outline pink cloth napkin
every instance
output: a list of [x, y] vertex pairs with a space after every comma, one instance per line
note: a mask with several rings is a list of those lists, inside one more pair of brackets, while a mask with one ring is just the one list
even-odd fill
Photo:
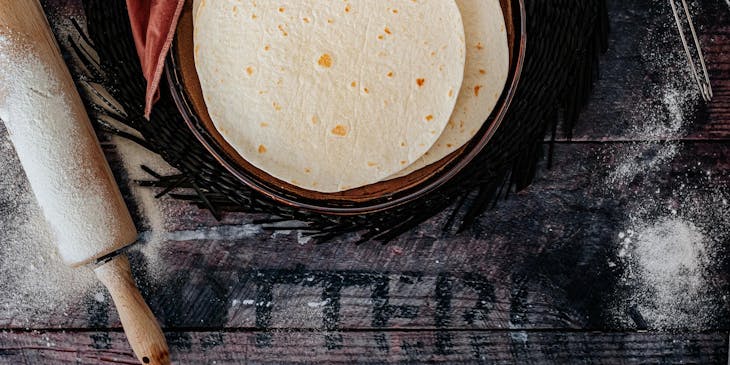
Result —
[[149, 120], [150, 115], [153, 104], [159, 99], [159, 85], [164, 67], [165, 58], [172, 42], [176, 28], [185, 0], [126, 0], [132, 30], [136, 48], [147, 83], [145, 99], [145, 117]]

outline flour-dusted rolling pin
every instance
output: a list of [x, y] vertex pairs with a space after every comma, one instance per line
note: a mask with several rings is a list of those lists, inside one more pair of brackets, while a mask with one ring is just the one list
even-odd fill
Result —
[[156, 319], [140, 294], [131, 275], [128, 259], [119, 250], [136, 241], [138, 234], [98, 142], [89, 119], [56, 43], [38, 0], [0, 0], [0, 118], [4, 123], [35, 195], [57, 243], [59, 252], [65, 263], [72, 266], [93, 265], [97, 277], [108, 289], [116, 306], [127, 337], [138, 359], [144, 364], [169, 364], [169, 352], [164, 336]]

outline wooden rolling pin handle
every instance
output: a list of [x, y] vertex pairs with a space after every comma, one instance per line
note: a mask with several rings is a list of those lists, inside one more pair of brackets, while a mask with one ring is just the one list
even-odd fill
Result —
[[127, 338], [137, 358], [144, 364], [166, 365], [170, 363], [169, 352], [164, 335], [155, 317], [141, 295], [132, 277], [128, 258], [123, 253], [94, 269], [97, 277], [106, 287], [110, 293], [115, 304]]

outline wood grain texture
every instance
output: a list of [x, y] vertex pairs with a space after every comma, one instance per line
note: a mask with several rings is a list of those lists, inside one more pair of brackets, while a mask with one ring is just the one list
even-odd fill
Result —
[[[674, 91], [700, 97], [691, 78], [685, 56], [671, 12], [671, 6], [666, 2], [615, 0], [608, 1], [611, 24], [608, 52], [601, 59], [600, 76], [589, 104], [582, 113], [574, 134], [574, 141], [612, 141], [643, 140], [648, 138], [635, 126], [651, 116], [660, 120], [668, 113], [662, 99], [667, 91]], [[681, 132], [652, 138], [679, 138], [687, 140], [730, 140], [730, 44], [730, 11], [724, 1], [701, 1], [694, 3], [692, 9], [715, 95], [713, 100], [708, 106], [698, 101], [686, 116], [690, 126]]]
[[[719, 143], [688, 143], [679, 147], [678, 157], [660, 168], [635, 177], [623, 187], [613, 189], [605, 178], [616, 162], [616, 146], [601, 144], [559, 144], [556, 150], [556, 168], [544, 171], [534, 186], [500, 204], [500, 208], [485, 215], [470, 232], [444, 234], [441, 229], [447, 214], [443, 214], [386, 246], [371, 243], [357, 246], [347, 241], [318, 245], [298, 243], [297, 233], [273, 235], [259, 229], [235, 237], [237, 225], [222, 225], [213, 230], [171, 232], [154, 269], [139, 252], [131, 256], [141, 290], [166, 328], [328, 328], [351, 329], [404, 328], [483, 329], [523, 328], [528, 329], [641, 329], [631, 318], [628, 307], [613, 308], [610, 304], [621, 292], [622, 261], [617, 257], [620, 245], [618, 234], [630, 224], [629, 217], [648, 195], [657, 202], [656, 218], [668, 215], [673, 201], [726, 191], [730, 182], [730, 149]], [[71, 312], [50, 314], [26, 324], [0, 313], [2, 327], [29, 328], [105, 328], [118, 326], [118, 319], [105, 303], [98, 303], [90, 295]], [[719, 255], [709, 275], [714, 278], [711, 298], [717, 305], [710, 322], [699, 327], [706, 330], [728, 330], [730, 311], [724, 295], [728, 286], [727, 255]], [[698, 224], [717, 222], [718, 238], [730, 223], [708, 218]], [[678, 214], [691, 214], [702, 202], [683, 204]], [[688, 195], [681, 186], [698, 186]], [[149, 272], [161, 269], [158, 282]], [[202, 226], [213, 224], [207, 221], [197, 222]]]
[[[639, 107], [663, 107], [655, 86], [664, 84], [668, 75], [682, 75], [682, 69], [659, 70], [641, 55], [656, 46], [651, 41], [664, 38], [659, 45], [674, 62], [683, 58], [667, 8], [648, 1], [610, 0], [612, 29], [610, 51], [602, 60], [601, 79], [575, 133], [575, 143], [561, 142], [556, 145], [554, 169], [541, 168], [535, 185], [499, 204], [499, 208], [484, 215], [469, 232], [443, 234], [446, 212], [388, 245], [367, 244], [355, 247], [350, 240], [317, 245], [300, 242], [297, 232], [272, 234], [253, 224], [257, 216], [227, 213], [219, 223], [204, 211], [164, 198], [164, 225], [170, 232], [156, 263], [137, 251], [130, 254], [138, 284], [165, 327], [173, 359], [181, 363], [204, 364], [357, 363], [443, 363], [668, 364], [672, 363], [727, 364], [730, 305], [725, 296], [730, 290], [730, 212], [710, 198], [730, 192], [730, 57], [730, 11], [722, 1], [702, 2], [694, 7], [713, 82], [716, 99], [706, 108], [699, 107], [691, 113], [697, 121], [673, 145], [678, 152], [670, 158], [615, 182], [609, 174], [635, 154], [635, 161], [648, 163], [665, 144], [636, 145], [630, 141], [647, 139], [630, 126]], [[674, 208], [680, 216], [691, 216], [722, 245], [708, 271], [712, 309], [708, 319], [696, 326], [675, 328], [676, 334], [635, 331], [646, 326], [622, 301], [627, 293], [620, 279], [625, 269], [618, 257], [618, 234], [630, 227], [632, 216], [671, 217]], [[0, 311], [0, 327], [10, 330], [0, 334], [0, 364], [73, 363], [134, 363], [108, 298], [101, 303], [89, 294], [65, 313], [52, 308], [24, 322], [12, 314], [38, 312], [31, 303], [18, 303], [12, 310]], [[111, 151], [108, 156], [125, 192], [133, 184], [124, 175], [119, 158]], [[73, 8], [79, 0], [47, 0], [47, 4]], [[138, 211], [134, 218], [142, 230], [149, 227]], [[49, 332], [28, 332], [22, 329], [58, 328]]]
[[[261, 345], [258, 339], [262, 332], [177, 332], [167, 333], [173, 357], [179, 364], [213, 364], [222, 365], [245, 364], [383, 364], [387, 363], [410, 364], [615, 364], [726, 364], [728, 342], [726, 333], [684, 334], [647, 333], [551, 332], [509, 331], [462, 331], [454, 333], [448, 349], [439, 348], [441, 340], [438, 333], [428, 331], [350, 332], [337, 333], [342, 339], [342, 345], [336, 348], [326, 347], [326, 334], [315, 332], [275, 332], [269, 345]], [[118, 350], [125, 341], [121, 333], [91, 332], [5, 332], [0, 334], [0, 364], [137, 364], [131, 353]], [[106, 342], [99, 344], [93, 339], [103, 334], [108, 336]]]

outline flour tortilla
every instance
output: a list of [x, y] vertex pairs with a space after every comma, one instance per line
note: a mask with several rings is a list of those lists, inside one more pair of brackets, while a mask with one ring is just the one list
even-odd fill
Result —
[[193, 9], [192, 13], [193, 19], [193, 24], [195, 24], [197, 16], [197, 11], [199, 8], [201, 1], [202, 0], [193, 0], [192, 5], [192, 9]]
[[277, 178], [303, 188], [323, 192], [337, 192], [378, 182], [416, 161], [436, 142], [451, 116], [463, 79], [465, 56], [464, 30], [459, 10], [454, 0], [354, 0], [334, 2], [330, 0], [262, 0], [244, 1], [202, 1], [196, 17], [195, 44], [196, 65], [209, 114], [221, 135], [250, 163]]
[[480, 129], [493, 110], [504, 88], [509, 70], [509, 51], [504, 19], [499, 0], [456, 0], [464, 22], [466, 45], [466, 60], [464, 80], [454, 111], [447, 126], [434, 146], [421, 158], [390, 178], [404, 176], [440, 160], [458, 149], [471, 140]]

